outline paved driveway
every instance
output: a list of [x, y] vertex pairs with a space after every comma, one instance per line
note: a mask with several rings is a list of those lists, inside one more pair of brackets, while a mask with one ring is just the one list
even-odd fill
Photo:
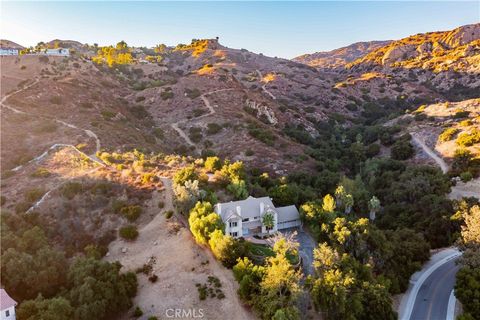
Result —
[[303, 268], [305, 275], [309, 275], [313, 273], [313, 250], [317, 245], [315, 241], [311, 235], [305, 231], [304, 231], [299, 228], [291, 228], [280, 231], [284, 233], [296, 231], [297, 235], [296, 239], [299, 243], [299, 254], [302, 258], [303, 264]]

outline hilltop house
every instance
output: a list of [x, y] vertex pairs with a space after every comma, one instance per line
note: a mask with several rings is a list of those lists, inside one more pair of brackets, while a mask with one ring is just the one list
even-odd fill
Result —
[[14, 320], [16, 319], [15, 310], [15, 306], [17, 305], [16, 301], [13, 300], [3, 288], [1, 289], [0, 290], [0, 320]]
[[15, 48], [9, 48], [4, 47], [0, 48], [0, 54], [1, 56], [8, 55], [17, 55], [19, 54], [19, 50]]
[[[275, 208], [270, 197], [255, 198], [250, 195], [247, 199], [243, 200], [226, 203], [217, 203], [214, 208], [215, 212], [221, 216], [222, 220], [225, 224], [225, 233], [235, 238], [259, 234], [271, 233], [288, 228], [297, 227], [301, 226], [299, 213], [297, 209], [294, 205]], [[267, 214], [273, 215], [273, 228], [265, 227], [263, 218]]]
[[46, 55], [59, 56], [69, 56], [70, 54], [69, 49], [63, 48], [56, 48], [54, 49], [46, 49], [45, 52]]

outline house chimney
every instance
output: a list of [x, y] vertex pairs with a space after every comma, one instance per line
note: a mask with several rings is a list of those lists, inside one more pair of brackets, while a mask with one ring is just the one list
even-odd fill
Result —
[[221, 215], [222, 211], [221, 213], [221, 203], [218, 203], [217, 206], [217, 214], [220, 215]]
[[265, 210], [264, 205], [264, 204], [262, 201], [260, 204], [260, 214], [263, 214], [264, 212], [264, 208]]
[[240, 206], [236, 206], [236, 211], [239, 216], [241, 216], [241, 207]]

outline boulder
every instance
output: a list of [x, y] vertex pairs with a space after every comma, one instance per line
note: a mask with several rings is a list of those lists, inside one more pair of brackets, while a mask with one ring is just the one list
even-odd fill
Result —
[[417, 47], [415, 45], [411, 44], [407, 44], [405, 45], [393, 46], [388, 50], [387, 50], [382, 59], [382, 64], [385, 65], [393, 63], [401, 60], [405, 60], [418, 56], [419, 53], [416, 51]]

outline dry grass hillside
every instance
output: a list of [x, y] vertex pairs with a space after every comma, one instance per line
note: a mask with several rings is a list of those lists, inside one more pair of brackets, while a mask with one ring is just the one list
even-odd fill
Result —
[[363, 57], [376, 49], [386, 46], [392, 41], [386, 40], [384, 41], [378, 41], [360, 42], [352, 44], [348, 46], [333, 50], [324, 52], [318, 52], [311, 54], [306, 54], [292, 59], [295, 61], [326, 70], [343, 70], [347, 64]]

